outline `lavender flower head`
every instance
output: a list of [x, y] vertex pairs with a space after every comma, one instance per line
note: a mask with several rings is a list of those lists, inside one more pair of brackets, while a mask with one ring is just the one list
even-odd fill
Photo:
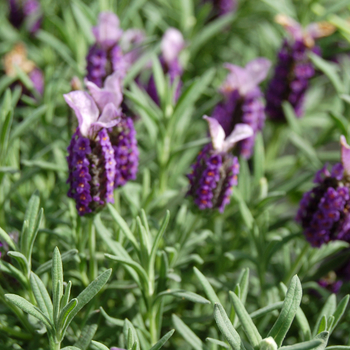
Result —
[[87, 56], [87, 79], [95, 84], [99, 87], [102, 87], [105, 79], [114, 72], [118, 71], [120, 76], [124, 77], [126, 70], [122, 52], [118, 42], [121, 37], [123, 32], [119, 26], [119, 20], [117, 16], [110, 12], [101, 12], [98, 19], [98, 24], [92, 31], [95, 37], [96, 41], [94, 45], [90, 49]]
[[207, 0], [207, 2], [209, 1], [212, 3], [214, 11], [218, 14], [216, 15], [222, 16], [235, 12], [237, 7], [237, 0]]
[[[44, 89], [44, 79], [42, 71], [36, 67], [33, 61], [28, 60], [27, 56], [27, 52], [25, 47], [23, 43], [18, 43], [10, 52], [5, 55], [4, 60], [4, 66], [6, 75], [10, 77], [17, 77], [17, 69], [21, 69], [25, 73], [26, 73], [33, 84], [33, 86], [38, 93], [42, 96]], [[27, 95], [31, 95], [30, 91], [21, 83], [18, 80], [18, 83], [22, 85], [23, 93]]]
[[190, 188], [188, 194], [194, 198], [194, 202], [201, 210], [217, 208], [222, 213], [225, 207], [230, 201], [233, 186], [237, 185], [237, 176], [239, 172], [239, 166], [238, 159], [230, 152], [236, 143], [244, 139], [253, 135], [253, 130], [248, 124], [237, 124], [231, 134], [226, 137], [224, 130], [216, 119], [204, 116], [208, 123], [212, 142], [203, 148], [199, 154], [196, 161], [192, 166], [192, 171], [188, 176], [190, 184]]
[[299, 23], [288, 17], [283, 15], [276, 16], [276, 21], [282, 25], [290, 35], [290, 39], [285, 39], [278, 54], [274, 75], [269, 84], [266, 94], [266, 111], [271, 118], [277, 120], [284, 120], [285, 118], [282, 106], [283, 101], [288, 101], [292, 106], [297, 117], [301, 117], [303, 113], [305, 94], [309, 84], [309, 80], [314, 76], [315, 72], [314, 66], [308, 57], [308, 52], [312, 51], [317, 54], [320, 54], [320, 48], [315, 45], [315, 39], [329, 35], [334, 31], [334, 27], [326, 22], [314, 23], [310, 24], [304, 31]]
[[[185, 42], [183, 37], [180, 31], [174, 28], [169, 28], [164, 34], [161, 41], [161, 53], [160, 60], [164, 73], [169, 75], [170, 79], [170, 83], [173, 84], [176, 79], [180, 79], [183, 73], [183, 69], [179, 59], [179, 55], [185, 46]], [[158, 104], [160, 103], [153, 75], [152, 75], [148, 83], [147, 90], [148, 93], [154, 101]], [[181, 87], [181, 81], [178, 81], [177, 88], [175, 94], [175, 102], [179, 98]]]
[[109, 12], [102, 12], [99, 16], [97, 26], [92, 29], [94, 35], [96, 40], [95, 44], [90, 48], [87, 57], [87, 79], [95, 84], [99, 87], [102, 87], [106, 77], [117, 71], [123, 79], [128, 69], [137, 59], [141, 53], [141, 44], [144, 40], [144, 36], [142, 31], [134, 29], [127, 30], [124, 34], [120, 26], [119, 18], [113, 13]]
[[91, 213], [102, 208], [107, 202], [114, 203], [113, 195], [114, 183], [116, 172], [116, 164], [114, 150], [107, 130], [115, 126], [119, 121], [121, 115], [121, 111], [119, 107], [122, 98], [119, 74], [116, 73], [106, 79], [105, 85], [102, 90], [92, 83], [90, 84], [89, 88], [91, 95], [83, 91], [73, 91], [64, 95], [66, 102], [74, 111], [78, 120], [79, 125], [73, 136], [70, 144], [68, 148], [68, 159], [69, 175], [68, 182], [70, 186], [68, 196], [75, 199], [78, 212], [81, 216]]
[[[115, 188], [123, 186], [130, 180], [135, 180], [138, 169], [139, 153], [137, 146], [136, 132], [134, 126], [132, 118], [126, 116], [119, 108], [123, 98], [121, 90], [121, 83], [119, 73], [115, 72], [112, 76], [107, 78], [103, 90], [93, 83], [86, 80], [85, 83], [91, 94], [97, 102], [103, 100], [103, 105], [105, 105], [108, 101], [113, 102], [118, 109], [119, 122], [115, 127], [109, 127], [107, 130], [114, 153], [115, 166], [114, 186]], [[102, 110], [103, 106], [99, 106]]]
[[9, 15], [9, 20], [12, 25], [17, 28], [21, 27], [24, 22], [28, 31], [32, 34], [34, 34], [40, 29], [42, 18], [40, 3], [36, 0], [8, 0], [10, 12]]
[[349, 216], [350, 202], [349, 190], [350, 184], [350, 148], [346, 141], [344, 135], [341, 138], [341, 163], [335, 164], [329, 173], [327, 165], [317, 172], [314, 181], [317, 185], [313, 189], [305, 193], [302, 198], [296, 218], [297, 222], [301, 224], [306, 238], [312, 246], [319, 247], [323, 244], [335, 240], [341, 240], [350, 242], [350, 214]]
[[262, 58], [257, 58], [247, 64], [245, 68], [226, 63], [225, 66], [230, 71], [220, 90], [224, 100], [216, 106], [213, 112], [212, 117], [218, 121], [224, 130], [226, 135], [230, 134], [234, 129], [236, 125], [242, 123], [250, 125], [254, 132], [252, 136], [241, 140], [238, 144], [238, 151], [243, 157], [248, 158], [252, 155], [256, 134], [263, 129], [265, 120], [264, 105], [262, 99], [262, 93], [258, 84], [265, 79], [271, 64], [269, 60]]

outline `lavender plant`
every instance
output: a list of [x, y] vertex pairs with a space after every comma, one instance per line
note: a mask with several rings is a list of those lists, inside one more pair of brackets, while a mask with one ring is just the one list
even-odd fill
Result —
[[[0, 299], [0, 349], [135, 350], [182, 349], [186, 350], [257, 349], [347, 350], [349, 346], [349, 297], [348, 178], [350, 77], [348, 3], [276, 1], [131, 0], [74, 2], [43, 0], [33, 14], [25, 13], [27, 1], [0, 2]], [[14, 4], [18, 5], [21, 23], [14, 24]], [[291, 34], [287, 38], [274, 18]]]

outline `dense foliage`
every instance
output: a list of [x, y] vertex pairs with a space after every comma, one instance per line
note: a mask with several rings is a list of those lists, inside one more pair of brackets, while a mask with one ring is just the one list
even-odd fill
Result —
[[169, 0], [44, 0], [0, 1], [0, 224], [0, 349], [56, 350], [115, 349], [141, 350], [172, 349], [216, 350], [222, 349], [349, 350], [350, 236], [350, 152], [346, 140], [350, 141], [350, 1], [346, 0], [239, 0], [235, 1]]

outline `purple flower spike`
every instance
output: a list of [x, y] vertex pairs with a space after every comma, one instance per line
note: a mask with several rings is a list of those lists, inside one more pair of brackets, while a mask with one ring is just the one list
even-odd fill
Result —
[[68, 157], [67, 157], [69, 172], [68, 182], [70, 186], [68, 196], [75, 199], [77, 208], [79, 215], [84, 215], [92, 213], [102, 208], [107, 202], [113, 202], [113, 195], [114, 183], [116, 175], [117, 167], [114, 151], [107, 129], [116, 125], [120, 120], [120, 111], [114, 103], [110, 101], [113, 92], [109, 90], [113, 82], [112, 76], [107, 85], [104, 89], [94, 90], [94, 86], [90, 87], [94, 93], [93, 98], [88, 93], [81, 91], [74, 91], [64, 95], [66, 102], [74, 111], [77, 117], [79, 125], [74, 135], [68, 148]]
[[312, 51], [317, 54], [320, 54], [320, 49], [315, 44], [314, 39], [331, 34], [334, 30], [333, 26], [325, 22], [315, 23], [303, 30], [299, 23], [283, 15], [276, 16], [276, 21], [284, 27], [291, 37], [289, 41], [285, 39], [278, 54], [277, 66], [276, 64], [274, 75], [268, 86], [266, 94], [266, 111], [271, 119], [283, 121], [285, 118], [282, 106], [283, 101], [288, 101], [292, 106], [297, 117], [301, 117], [304, 112], [303, 110], [305, 95], [309, 84], [309, 80], [313, 77], [315, 72], [314, 67], [308, 56], [308, 52]]
[[258, 84], [265, 79], [271, 64], [267, 59], [261, 58], [257, 58], [247, 64], [245, 68], [229, 64], [224, 65], [230, 71], [225, 81], [221, 86], [220, 91], [223, 96], [224, 100], [216, 106], [213, 112], [213, 118], [217, 120], [223, 128], [226, 135], [230, 134], [234, 130], [235, 126], [241, 123], [249, 125], [253, 130], [253, 134], [249, 137], [244, 139], [239, 142], [238, 152], [247, 159], [251, 156], [254, 145], [256, 134], [263, 129], [265, 118], [264, 107], [262, 99], [262, 94]]
[[229, 152], [237, 142], [252, 135], [253, 131], [249, 125], [241, 124], [236, 125], [234, 131], [225, 139], [225, 133], [218, 121], [205, 115], [204, 118], [208, 122], [212, 143], [204, 147], [198, 156], [196, 161], [192, 166], [192, 171], [188, 176], [190, 187], [188, 194], [194, 198], [194, 202], [201, 210], [217, 208], [222, 213], [225, 207], [230, 201], [233, 186], [237, 185], [237, 176], [239, 172], [239, 166], [238, 159]]
[[21, 27], [24, 22], [29, 33], [34, 34], [40, 29], [42, 18], [40, 3], [35, 0], [23, 0], [25, 1], [17, 0], [8, 0], [10, 11], [9, 16], [9, 20], [12, 25], [17, 28]]
[[[312, 246], [318, 247], [325, 243], [335, 240], [341, 240], [350, 242], [350, 217], [349, 213], [350, 205], [350, 183], [349, 178], [345, 169], [345, 165], [341, 163], [337, 163], [332, 167], [331, 172], [328, 171], [327, 165], [317, 172], [314, 181], [317, 185], [313, 189], [305, 193], [300, 203], [296, 219], [301, 225], [304, 231], [306, 238]], [[342, 157], [343, 155], [343, 143], [345, 140], [341, 137]], [[349, 148], [345, 151], [349, 152]]]
[[231, 13], [235, 12], [237, 7], [237, 0], [205, 0], [205, 2], [211, 2], [213, 6], [213, 9], [215, 13], [215, 15], [222, 16]]
[[114, 13], [110, 12], [103, 12], [99, 14], [98, 25], [92, 29], [92, 31], [96, 39], [96, 43], [100, 45], [104, 49], [108, 49], [115, 45], [121, 37], [123, 33], [122, 29], [120, 29], [120, 24], [119, 19]]

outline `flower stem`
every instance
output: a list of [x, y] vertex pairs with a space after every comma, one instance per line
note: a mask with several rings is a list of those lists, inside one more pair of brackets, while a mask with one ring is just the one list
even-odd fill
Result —
[[287, 285], [295, 274], [299, 272], [301, 266], [304, 258], [308, 251], [309, 251], [310, 245], [308, 242], [306, 242], [302, 250], [297, 258], [294, 262], [289, 272], [284, 280], [284, 283]]
[[89, 234], [88, 242], [89, 252], [89, 275], [90, 281], [93, 281], [97, 276], [97, 271], [98, 267], [96, 258], [95, 254], [96, 242], [95, 229], [92, 218], [89, 218], [88, 226], [90, 227], [88, 228]]

